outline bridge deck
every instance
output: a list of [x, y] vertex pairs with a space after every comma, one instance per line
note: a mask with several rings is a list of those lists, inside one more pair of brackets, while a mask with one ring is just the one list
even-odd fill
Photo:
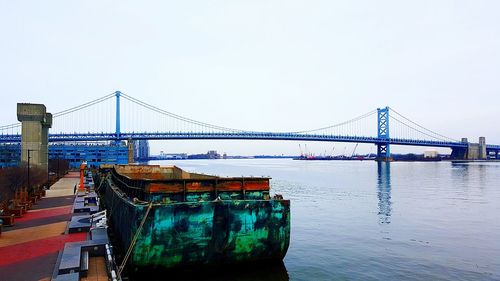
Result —
[[[326, 135], [310, 134], [286, 133], [258, 132], [211, 133], [185, 132], [187, 133], [164, 132], [166, 133], [122, 133], [118, 136], [114, 133], [93, 133], [53, 134], [49, 134], [49, 142], [67, 142], [90, 141], [102, 141], [125, 140], [131, 139], [136, 140], [186, 140], [190, 139], [195, 140], [226, 140], [230, 139], [237, 140], [279, 140], [337, 142], [383, 144], [432, 147], [459, 148], [467, 148], [468, 144], [461, 142], [430, 140], [412, 139], [390, 138], [389, 140], [375, 137], [359, 136]], [[0, 143], [19, 143], [21, 139], [20, 135], [0, 135]], [[500, 151], [500, 145], [493, 145], [489, 144], [486, 149]]]

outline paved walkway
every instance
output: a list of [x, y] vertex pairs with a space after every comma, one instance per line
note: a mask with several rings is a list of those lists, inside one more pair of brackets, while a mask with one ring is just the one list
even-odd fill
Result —
[[16, 218], [14, 227], [4, 227], [0, 239], [0, 280], [18, 281], [27, 281], [50, 280], [52, 275], [59, 251], [63, 249], [64, 243], [69, 242], [86, 240], [87, 233], [64, 234], [71, 216], [74, 197], [74, 185], [79, 183], [79, 172], [68, 174], [52, 186], [46, 193], [46, 197], [42, 198], [36, 205], [21, 218]]
[[71, 172], [66, 175], [66, 176], [62, 178], [57, 182], [51, 186], [50, 190], [47, 190], [46, 195], [47, 198], [74, 195], [74, 186], [79, 183], [79, 179], [80, 175], [78, 172]]

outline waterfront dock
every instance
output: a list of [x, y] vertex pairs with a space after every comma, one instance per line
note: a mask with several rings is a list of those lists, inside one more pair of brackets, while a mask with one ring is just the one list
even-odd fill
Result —
[[[78, 209], [74, 207], [81, 205], [78, 199], [85, 198], [89, 193], [74, 195], [74, 186], [79, 184], [80, 176], [79, 172], [71, 172], [59, 180], [46, 191], [46, 196], [40, 200], [26, 213], [22, 217], [16, 218], [14, 226], [4, 227], [0, 237], [0, 279], [9, 281], [50, 280], [109, 280], [106, 261], [103, 255], [89, 255], [89, 251], [85, 252], [83, 244], [93, 242], [89, 228], [80, 228], [72, 230], [73, 217], [85, 215], [89, 217], [91, 213], [76, 213]], [[67, 272], [63, 272], [63, 266], [74, 260], [78, 260], [78, 269], [69, 268]], [[100, 243], [102, 252], [105, 253], [104, 247], [107, 243]], [[100, 233], [104, 233], [105, 241], [108, 242], [106, 231]], [[81, 271], [80, 264], [86, 263]]]

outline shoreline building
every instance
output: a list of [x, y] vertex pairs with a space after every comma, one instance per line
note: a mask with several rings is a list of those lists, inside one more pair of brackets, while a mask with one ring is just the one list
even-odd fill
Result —
[[[48, 145], [48, 159], [64, 159], [68, 161], [71, 168], [78, 168], [83, 161], [85, 161], [92, 166], [98, 166], [101, 164], [128, 164], [128, 151], [127, 146], [123, 143], [115, 144], [111, 142], [109, 143], [104, 142], [84, 143], [74, 142], [76, 143], [56, 143]], [[21, 162], [21, 144], [2, 144], [0, 147], [0, 168], [20, 166]]]
[[150, 152], [149, 141], [147, 140], [139, 140], [134, 142], [135, 145], [134, 158], [136, 161], [140, 161], [149, 160], [150, 156]]

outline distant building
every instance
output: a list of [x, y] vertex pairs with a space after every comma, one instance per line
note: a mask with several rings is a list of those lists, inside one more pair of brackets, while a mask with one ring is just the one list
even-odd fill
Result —
[[428, 150], [424, 151], [424, 158], [437, 158], [439, 155], [437, 150]]
[[[48, 148], [48, 153], [49, 159], [64, 159], [68, 161], [71, 168], [78, 168], [83, 161], [87, 161], [88, 165], [98, 166], [101, 164], [128, 164], [128, 151], [127, 147], [123, 142], [117, 145], [103, 142], [101, 143], [63, 143], [50, 144]], [[18, 166], [21, 162], [21, 144], [7, 144], [5, 145], [0, 145], [0, 168], [7, 167]]]
[[164, 153], [162, 150], [157, 158], [163, 160], [176, 160], [187, 159], [188, 157], [189, 156], [185, 153]]
[[208, 159], [219, 159], [222, 157], [217, 153], [218, 152], [214, 150], [210, 150], [209, 152], [208, 150], [207, 156], [208, 154]]
[[134, 156], [135, 160], [141, 161], [142, 160], [148, 160], [150, 157], [150, 151], [149, 144], [148, 140], [139, 140], [135, 142], [135, 149]]
[[0, 168], [5, 167], [11, 167], [18, 166], [20, 163], [21, 155], [21, 148], [20, 144], [1, 144], [0, 147]]
[[212, 150], [210, 151], [209, 151], [205, 154], [193, 154], [188, 156], [189, 159], [221, 159], [221, 155], [216, 152], [218, 151]]
[[78, 168], [83, 161], [86, 161], [89, 166], [98, 166], [102, 164], [128, 164], [128, 147], [123, 143], [118, 144], [118, 145], [102, 143], [77, 143], [69, 144], [53, 144], [49, 145], [48, 154], [49, 152], [49, 159], [64, 159], [68, 161], [71, 168]]

